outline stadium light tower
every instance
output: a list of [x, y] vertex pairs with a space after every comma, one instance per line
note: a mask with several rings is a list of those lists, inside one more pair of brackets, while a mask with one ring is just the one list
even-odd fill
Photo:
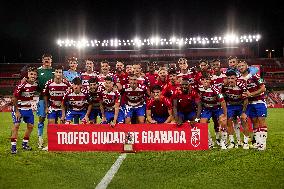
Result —
[[268, 52], [267, 57], [270, 58], [274, 58], [273, 53], [276, 51], [273, 49], [266, 49], [267, 54]]

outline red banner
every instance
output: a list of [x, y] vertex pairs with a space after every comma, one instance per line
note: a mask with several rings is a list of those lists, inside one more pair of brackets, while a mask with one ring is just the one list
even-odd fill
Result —
[[49, 151], [123, 151], [125, 142], [132, 144], [134, 151], [154, 151], [177, 150], [208, 150], [208, 124], [196, 124], [194, 128], [188, 124], [184, 124], [178, 128], [175, 124], [137, 124], [133, 125], [121, 124], [117, 125], [113, 128], [105, 124], [93, 125], [89, 124], [85, 125], [78, 125], [50, 124], [48, 127], [48, 145]]

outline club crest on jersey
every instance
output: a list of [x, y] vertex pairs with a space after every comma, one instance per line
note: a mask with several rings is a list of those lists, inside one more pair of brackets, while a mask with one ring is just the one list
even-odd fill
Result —
[[198, 147], [200, 144], [200, 129], [199, 129], [196, 127], [195, 127], [191, 129], [191, 143], [194, 147]]

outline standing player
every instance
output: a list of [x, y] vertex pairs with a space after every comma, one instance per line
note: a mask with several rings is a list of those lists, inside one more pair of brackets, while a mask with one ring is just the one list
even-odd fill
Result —
[[126, 71], [125, 69], [126, 74], [131, 75], [129, 74], [133, 74], [133, 65], [129, 64], [127, 65], [126, 66]]
[[162, 87], [163, 88], [167, 85], [168, 81], [168, 75], [167, 68], [165, 67], [160, 67], [158, 71], [158, 76], [155, 82], [154, 81], [154, 85], [158, 85]]
[[109, 76], [113, 77], [113, 73], [110, 72], [110, 66], [108, 61], [102, 61], [101, 64], [101, 71], [99, 75], [98, 76], [99, 85], [104, 86], [104, 81], [105, 77]]
[[154, 85], [151, 90], [152, 92], [152, 98], [148, 99], [147, 102], [146, 107], [147, 121], [150, 123], [170, 123], [172, 120], [172, 104], [169, 99], [161, 95], [161, 86], [157, 85]]
[[141, 65], [139, 63], [135, 63], [134, 65], [133, 63], [133, 72], [137, 77], [137, 83], [141, 85], [146, 85], [147, 87], [149, 86], [149, 82], [147, 78], [146, 78], [144, 73], [142, 71]]
[[86, 71], [82, 73], [81, 74], [82, 85], [84, 88], [88, 88], [89, 84], [88, 81], [92, 78], [96, 78], [97, 76], [97, 75], [94, 71], [94, 64], [92, 59], [89, 58], [85, 60], [85, 67]]
[[28, 79], [17, 86], [14, 92], [13, 102], [12, 115], [14, 125], [12, 129], [11, 144], [11, 151], [12, 155], [17, 153], [17, 149], [16, 145], [18, 136], [18, 132], [21, 121], [22, 118], [26, 124], [27, 122], [27, 129], [26, 129], [22, 144], [22, 148], [25, 150], [30, 150], [32, 149], [28, 144], [31, 132], [32, 132], [34, 124], [34, 117], [31, 106], [31, 101], [33, 100], [34, 94], [37, 90], [38, 86], [36, 82], [37, 74], [37, 69], [32, 67], [27, 68], [28, 74]]
[[[198, 87], [201, 99], [202, 104], [202, 108], [201, 117], [200, 123], [207, 123], [210, 118], [213, 117], [217, 117], [219, 124], [221, 127], [221, 149], [226, 149], [227, 129], [227, 109], [225, 101], [223, 95], [219, 89], [213, 85], [211, 85], [211, 80], [210, 75], [206, 74], [204, 74], [201, 79], [202, 85], [202, 87]], [[209, 130], [208, 132], [208, 139], [209, 147], [213, 147], [213, 142]]]
[[69, 70], [63, 71], [64, 78], [65, 78], [70, 82], [72, 82], [74, 78], [79, 77], [80, 79], [80, 76], [78, 72], [77, 71], [78, 61], [76, 57], [70, 57], [72, 58], [68, 58]]
[[45, 109], [46, 105], [45, 106], [44, 96], [42, 93], [43, 89], [44, 90], [46, 82], [54, 77], [53, 72], [54, 71], [51, 66], [52, 62], [52, 56], [49, 54], [44, 54], [42, 57], [42, 66], [37, 69], [38, 79], [38, 87], [40, 92], [38, 105], [37, 108], [37, 114], [39, 118], [38, 127], [38, 148], [42, 148], [43, 146], [43, 137], [44, 123], [46, 115]]
[[173, 103], [174, 115], [176, 123], [180, 125], [186, 121], [199, 121], [201, 111], [201, 107], [200, 98], [198, 94], [195, 90], [192, 90], [188, 80], [184, 78], [181, 82], [181, 90], [176, 90], [173, 96], [172, 95]]
[[[228, 66], [227, 71], [230, 71], [231, 70], [236, 72], [239, 78], [241, 75], [238, 69], [237, 64], [238, 66], [238, 61], [239, 61], [237, 57], [230, 56], [228, 59]], [[259, 68], [257, 67], [252, 66], [248, 66], [248, 72], [249, 72], [247, 76], [243, 79], [247, 79], [246, 80], [251, 77], [257, 74], [259, 70]]]
[[[227, 76], [223, 73], [221, 71], [221, 63], [219, 59], [215, 59], [211, 61], [211, 65], [212, 69], [211, 72], [213, 73], [211, 78], [212, 84], [213, 85], [219, 89], [221, 92], [222, 88], [226, 82]], [[214, 126], [216, 141], [217, 144], [220, 145], [220, 129], [218, 119], [217, 117], [212, 117], [213, 123], [214, 121]], [[240, 132], [239, 126], [237, 132], [236, 130], [236, 135], [238, 140], [238, 144], [241, 144], [240, 136]], [[206, 70], [208, 70], [207, 68]], [[204, 69], [203, 70], [204, 72]]]
[[151, 62], [150, 62], [146, 65], [148, 65], [148, 72], [146, 74], [147, 80], [148, 78], [149, 84], [150, 86], [154, 86], [154, 84], [158, 76], [158, 75], [155, 70], [155, 64]]
[[112, 124], [114, 125], [118, 123], [123, 123], [124, 121], [124, 115], [122, 111], [119, 111], [120, 101], [120, 97], [121, 99], [119, 92], [114, 90], [114, 83], [112, 77], [108, 76], [105, 78], [105, 82], [104, 84], [105, 90], [101, 92], [100, 99], [100, 108], [102, 115], [102, 123], [105, 124], [113, 122]]
[[187, 59], [184, 58], [180, 58], [178, 61], [178, 65], [180, 69], [180, 73], [177, 76], [180, 83], [183, 78], [189, 79], [188, 80], [190, 85], [194, 85], [195, 83], [195, 71], [193, 69], [189, 69], [188, 66]]
[[46, 83], [44, 91], [43, 91], [45, 103], [45, 111], [48, 115], [48, 124], [53, 124], [57, 123], [58, 120], [60, 120], [62, 115], [61, 102], [65, 92], [71, 87], [71, 85], [67, 80], [63, 79], [63, 68], [58, 66], [59, 67], [55, 67], [54, 78], [50, 80]]
[[125, 123], [127, 124], [131, 124], [131, 120], [132, 118], [136, 118], [138, 119], [138, 123], [144, 123], [145, 119], [146, 108], [145, 104], [147, 92], [148, 88], [144, 85], [141, 85], [137, 83], [137, 75], [133, 74], [129, 75], [129, 84], [123, 87], [122, 90], [123, 97], [125, 104], [125, 110], [126, 108], [125, 115]]
[[[83, 90], [82, 86], [82, 82], [80, 78], [77, 77], [73, 79], [72, 84], [72, 90], [66, 92], [63, 98], [62, 105], [62, 114], [61, 121], [65, 120], [66, 118], [65, 124], [70, 124], [75, 117], [79, 117], [81, 119], [82, 123], [87, 123], [89, 120], [89, 116], [92, 108], [92, 104], [89, 104], [89, 96], [85, 90]], [[66, 112], [68, 113], [66, 115], [65, 111]]]
[[[265, 118], [267, 117], [267, 106], [265, 100], [265, 95], [264, 93], [266, 90], [265, 86], [262, 79], [256, 74], [247, 79], [247, 88], [248, 90], [242, 95], [246, 98], [248, 98], [248, 108], [247, 106], [248, 115], [252, 120], [253, 124], [256, 143], [256, 148], [259, 150], [265, 150], [266, 148], [267, 130], [267, 126]], [[249, 73], [247, 63], [244, 61], [242, 61], [238, 63], [238, 68], [241, 74], [241, 79], [243, 79], [247, 78]]]
[[116, 84], [115, 88], [117, 85], [118, 90], [121, 90], [122, 86], [126, 84], [127, 84], [128, 80], [128, 76], [124, 71], [124, 63], [120, 61], [117, 61], [116, 66], [116, 71], [114, 75], [114, 76], [116, 79]]
[[172, 96], [177, 89], [180, 88], [180, 84], [177, 79], [177, 75], [176, 70], [170, 69], [168, 73], [169, 79], [169, 81], [166, 86], [165, 85], [162, 91], [162, 95], [170, 99], [171, 99]]
[[248, 143], [249, 137], [248, 122], [247, 111], [248, 99], [242, 97], [242, 94], [246, 92], [246, 85], [245, 81], [237, 79], [237, 74], [236, 72], [231, 70], [226, 73], [226, 74], [228, 80], [228, 84], [223, 87], [223, 93], [227, 104], [228, 118], [228, 124], [227, 122], [229, 137], [230, 144], [228, 145], [228, 149], [235, 147], [239, 147], [237, 146], [234, 141], [233, 128], [233, 119], [238, 116], [241, 120], [242, 125], [244, 129], [244, 140], [243, 149], [249, 149], [249, 145]]

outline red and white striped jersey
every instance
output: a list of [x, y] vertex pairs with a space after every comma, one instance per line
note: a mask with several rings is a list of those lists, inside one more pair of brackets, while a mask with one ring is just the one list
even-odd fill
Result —
[[100, 103], [100, 99], [101, 93], [105, 90], [104, 86], [98, 86], [98, 87], [95, 92], [88, 91], [90, 98], [90, 103], [94, 104], [93, 105], [93, 109], [99, 109]]
[[61, 83], [57, 83], [53, 80], [55, 79], [48, 80], [43, 91], [43, 95], [46, 96], [48, 96], [49, 105], [49, 109], [52, 110], [61, 110], [61, 103], [64, 95], [68, 89], [69, 88], [71, 87], [71, 83], [66, 80], [63, 80]]
[[183, 78], [184, 78], [188, 79], [189, 83], [189, 84], [194, 85], [195, 85], [195, 74], [193, 70], [191, 69], [189, 69], [187, 73], [179, 73], [177, 76], [177, 77], [180, 83]]
[[84, 72], [85, 73], [81, 73], [81, 78], [83, 87], [86, 87], [87, 88], [89, 84], [89, 82], [88, 81], [92, 78], [96, 78], [97, 76], [98, 75], [94, 72], [90, 73]]
[[[248, 79], [247, 80], [247, 88], [250, 93], [254, 92], [260, 89], [261, 86], [264, 85], [264, 82], [262, 78], [257, 74], [256, 74], [252, 76]], [[265, 102], [265, 95], [263, 91], [262, 93], [256, 96], [250, 97], [248, 99], [249, 103], [258, 103]], [[245, 78], [241, 76], [240, 79], [244, 79], [245, 81]]]
[[114, 83], [116, 83], [116, 79], [114, 78], [114, 74], [110, 72], [106, 75], [104, 75], [100, 73], [101, 74], [97, 75], [98, 79], [98, 84], [102, 86], [104, 85], [105, 78], [108, 76], [111, 76], [113, 79]]
[[108, 92], [105, 90], [101, 93], [100, 98], [102, 102], [103, 107], [104, 105], [104, 110], [107, 111], [114, 111], [115, 105], [115, 103], [120, 103], [120, 97], [121, 97], [119, 92], [118, 91], [114, 91]]
[[38, 84], [36, 83], [31, 84], [26, 81], [22, 83], [16, 86], [16, 87], [13, 94], [17, 99], [18, 103], [18, 109], [23, 110], [27, 110], [32, 109], [31, 106], [31, 102], [33, 99], [34, 95], [38, 88]]
[[225, 100], [228, 105], [242, 105], [244, 101], [244, 98], [242, 96], [243, 92], [247, 91], [246, 82], [242, 80], [238, 80], [236, 86], [233, 87], [229, 86], [223, 86], [222, 92], [224, 95]]
[[220, 106], [220, 102], [224, 100], [223, 94], [221, 92], [217, 87], [213, 86], [210, 87], [206, 89], [203, 87], [198, 87], [200, 95], [202, 104], [203, 107], [210, 108], [218, 108], [216, 107]]
[[73, 90], [71, 90], [66, 93], [65, 94], [63, 98], [63, 103], [64, 103], [68, 106], [68, 110], [76, 110], [74, 111], [86, 110], [88, 106], [89, 102], [89, 94], [86, 92], [87, 91], [82, 89], [80, 92], [81, 93], [76, 94]]
[[139, 107], [145, 104], [146, 97], [147, 91], [147, 87], [144, 85], [139, 85], [134, 89], [131, 88], [129, 84], [125, 86], [123, 86], [123, 96], [125, 104], [132, 107]]
[[211, 80], [211, 84], [218, 88], [220, 90], [221, 90], [223, 85], [224, 85], [224, 80], [228, 77], [223, 73], [219, 74], [221, 75], [212, 75]]

